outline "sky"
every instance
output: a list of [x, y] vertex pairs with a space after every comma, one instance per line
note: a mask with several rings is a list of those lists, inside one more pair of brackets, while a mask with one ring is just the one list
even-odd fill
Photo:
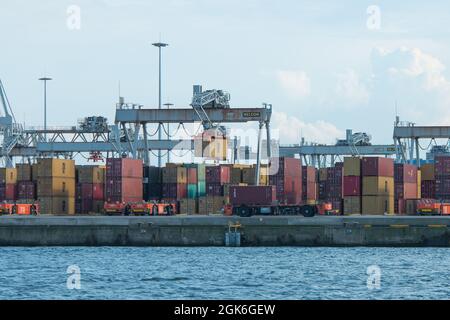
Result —
[[446, 66], [450, 65], [450, 4], [445, 1], [393, 1], [205, 0], [44, 0], [38, 1], [0, 0], [0, 29], [2, 33], [0, 56], [0, 75], [18, 121], [30, 126], [43, 125], [43, 90], [38, 78], [47, 75], [54, 79], [48, 86], [48, 124], [54, 126], [75, 125], [80, 118], [92, 115], [105, 115], [112, 123], [119, 92], [127, 101], [157, 108], [158, 100], [158, 51], [150, 44], [161, 40], [170, 44], [163, 52], [163, 102], [172, 102], [177, 107], [188, 107], [192, 96], [192, 85], [201, 84], [207, 89], [221, 89], [230, 92], [232, 107], [259, 107], [264, 101], [273, 105], [272, 127], [283, 144], [299, 143], [300, 136], [311, 142], [332, 143], [344, 136], [347, 128], [372, 134], [374, 143], [392, 143], [393, 124], [397, 113], [401, 119], [424, 125], [446, 124], [450, 122], [450, 74]]

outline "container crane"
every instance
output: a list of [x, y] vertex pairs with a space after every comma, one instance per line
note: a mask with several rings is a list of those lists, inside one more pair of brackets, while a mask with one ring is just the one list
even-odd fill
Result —
[[0, 118], [0, 133], [3, 137], [1, 153], [0, 153], [3, 158], [5, 162], [5, 167], [13, 167], [12, 159], [10, 153], [20, 140], [22, 136], [23, 130], [23, 126], [17, 123], [15, 117], [8, 99], [6, 93], [5, 89], [1, 80], [0, 81], [0, 98], [2, 105], [3, 110], [3, 114]]

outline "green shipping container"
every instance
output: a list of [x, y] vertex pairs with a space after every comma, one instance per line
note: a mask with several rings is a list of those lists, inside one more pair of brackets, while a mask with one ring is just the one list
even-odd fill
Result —
[[198, 197], [205, 197], [206, 195], [206, 182], [204, 181], [199, 181], [197, 185], [198, 187], [197, 189], [198, 193]]
[[187, 197], [190, 199], [196, 199], [197, 197], [197, 184], [188, 184], [187, 187]]

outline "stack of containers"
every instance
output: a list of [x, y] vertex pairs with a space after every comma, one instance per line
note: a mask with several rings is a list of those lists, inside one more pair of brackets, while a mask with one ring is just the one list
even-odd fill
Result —
[[436, 197], [435, 188], [436, 190], [435, 168], [434, 164], [424, 164], [421, 168], [421, 198], [428, 199], [435, 199]]
[[76, 213], [86, 214], [93, 212], [98, 213], [102, 211], [105, 198], [105, 192], [104, 188], [105, 184], [105, 166], [76, 166], [77, 177], [76, 196]]
[[37, 194], [40, 205], [41, 212], [47, 214], [75, 214], [75, 164], [74, 160], [55, 159], [47, 158], [45, 159], [38, 159], [37, 170]]
[[28, 164], [16, 164], [17, 174], [17, 200], [21, 200], [23, 202], [33, 202], [36, 198], [36, 183], [32, 177], [32, 165]]
[[406, 200], [417, 199], [419, 198], [417, 180], [418, 182], [418, 171], [416, 166], [408, 164], [395, 164], [394, 169], [394, 184], [395, 182], [394, 191], [394, 212], [398, 214], [406, 214]]
[[187, 197], [187, 169], [180, 164], [167, 164], [162, 170], [162, 198], [167, 201], [179, 201], [182, 199]]
[[317, 181], [316, 168], [311, 166], [302, 166], [302, 199], [303, 203], [310, 204], [315, 204], [317, 201]]
[[435, 156], [435, 182], [436, 180], [435, 189], [435, 195], [436, 199], [443, 201], [450, 201], [450, 156]]
[[282, 157], [278, 158], [272, 158], [270, 162], [271, 170], [269, 177], [269, 185], [276, 187], [277, 197], [277, 201], [281, 204], [288, 204], [297, 205], [301, 203], [302, 197], [302, 166], [301, 159], [290, 158], [286, 157]]
[[159, 201], [162, 196], [162, 169], [158, 167], [152, 166], [143, 166], [143, 201]]
[[342, 208], [343, 190], [343, 178], [344, 164], [340, 162], [337, 162], [334, 167], [327, 168], [326, 194], [326, 202], [332, 203], [332, 209], [341, 212]]
[[[255, 164], [250, 167], [246, 167], [242, 168], [242, 183], [244, 183], [248, 185], [255, 185], [256, 177], [256, 173], [257, 169]], [[260, 182], [259, 184], [264, 186], [268, 185], [269, 181], [268, 176], [268, 166], [266, 165], [261, 164], [260, 167]]]
[[[221, 165], [217, 166], [206, 166], [206, 201], [203, 200], [201, 203], [202, 204], [201, 211], [202, 215], [206, 210], [206, 214], [219, 212], [223, 207], [229, 200], [228, 195], [230, 183], [231, 176], [230, 171], [230, 166]], [[204, 207], [206, 202], [206, 208]]]
[[0, 168], [0, 201], [16, 201], [17, 185], [17, 168]]
[[110, 203], [121, 202], [143, 202], [143, 165], [142, 160], [123, 158], [108, 158], [106, 163], [105, 196], [105, 201]]
[[394, 164], [393, 159], [373, 157], [364, 157], [362, 160], [361, 170], [362, 176], [362, 214], [375, 214], [379, 215], [388, 214], [394, 214]]
[[362, 203], [361, 198], [362, 194], [361, 189], [361, 159], [357, 157], [348, 157], [344, 159], [344, 185], [343, 190], [344, 194], [344, 213], [347, 215], [358, 214], [362, 214]]
[[195, 214], [199, 213], [198, 198], [206, 196], [206, 166], [203, 164], [185, 164], [184, 167], [186, 168], [187, 180], [187, 198], [180, 200], [180, 213]]
[[328, 168], [320, 168], [318, 171], [318, 196], [319, 200], [324, 201], [326, 200], [327, 196], [326, 192], [327, 188]]

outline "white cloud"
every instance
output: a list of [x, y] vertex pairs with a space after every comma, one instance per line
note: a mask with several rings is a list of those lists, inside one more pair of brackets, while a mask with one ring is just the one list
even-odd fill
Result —
[[362, 83], [360, 79], [358, 74], [353, 70], [347, 70], [346, 72], [342, 73], [337, 76], [337, 82], [335, 92], [338, 96], [343, 98], [347, 102], [354, 104], [366, 104], [369, 99], [369, 93], [364, 83]]
[[283, 112], [274, 112], [272, 115], [272, 128], [277, 130], [282, 143], [286, 143], [291, 144], [300, 142], [300, 136], [303, 136], [308, 142], [312, 142], [328, 144], [334, 144], [337, 138], [343, 137], [344, 133], [332, 124], [321, 120], [311, 123], [309, 123], [302, 121], [296, 117], [290, 116]]
[[311, 82], [309, 78], [305, 72], [300, 70], [296, 71], [283, 70], [279, 70], [277, 73], [277, 78], [281, 86], [291, 98], [303, 98], [311, 94]]
[[386, 103], [393, 105], [394, 100], [399, 102], [402, 117], [415, 122], [425, 125], [442, 124], [450, 124], [450, 83], [444, 74], [445, 66], [439, 59], [416, 48], [411, 49], [404, 47], [394, 50], [377, 49], [373, 50], [371, 59], [373, 70], [373, 90], [374, 102], [380, 104], [389, 99], [392, 101]]

